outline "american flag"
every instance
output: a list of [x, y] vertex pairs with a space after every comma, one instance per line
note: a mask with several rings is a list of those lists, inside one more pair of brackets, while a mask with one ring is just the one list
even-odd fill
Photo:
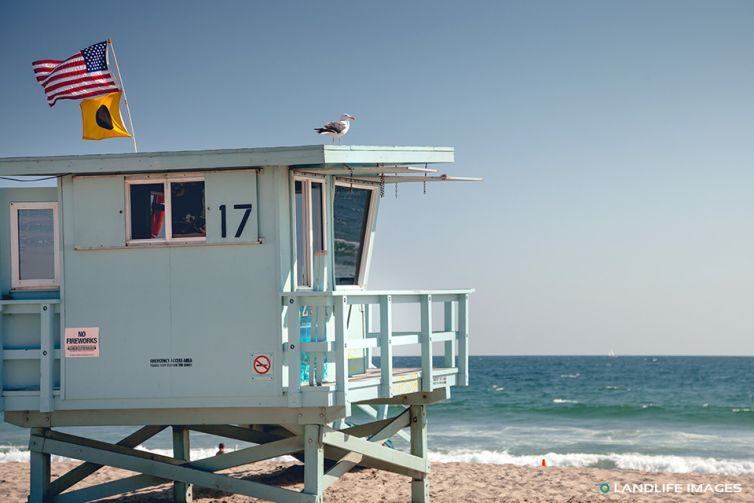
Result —
[[100, 42], [84, 49], [78, 53], [63, 61], [57, 60], [39, 60], [32, 63], [37, 80], [44, 88], [48, 102], [51, 107], [60, 99], [81, 99], [114, 92], [119, 90], [107, 66], [107, 42]]

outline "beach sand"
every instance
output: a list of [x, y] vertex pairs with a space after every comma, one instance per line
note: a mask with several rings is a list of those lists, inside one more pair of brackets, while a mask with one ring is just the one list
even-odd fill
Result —
[[[432, 463], [430, 481], [431, 501], [438, 503], [445, 502], [589, 502], [612, 501], [681, 502], [691, 501], [754, 502], [754, 476], [732, 476], [701, 474], [650, 473], [624, 470], [587, 468], [532, 467], [507, 465], [453, 463]], [[371, 469], [361, 469], [348, 474], [325, 492], [325, 502], [410, 502], [410, 483], [408, 478]], [[262, 462], [224, 471], [235, 476], [268, 483], [281, 484], [290, 489], [300, 490], [303, 486], [303, 465], [293, 462]], [[25, 502], [28, 494], [29, 467], [27, 463], [0, 463], [0, 502]], [[126, 503], [172, 501], [171, 485], [165, 484], [105, 500]], [[194, 487], [194, 500], [201, 502], [223, 502], [234, 503], [260, 501], [253, 498], [226, 494], [213, 490]], [[651, 484], [662, 490], [661, 484], [680, 484], [679, 492], [667, 492], [642, 494], [625, 492], [616, 494], [614, 484]], [[112, 468], [103, 468], [77, 486], [81, 487], [122, 477], [132, 473]], [[735, 484], [740, 484], [740, 492], [718, 493], [708, 492], [695, 494], [688, 491], [687, 484], [729, 484], [728, 490], [736, 490]], [[71, 461], [52, 464], [53, 479], [79, 463]], [[604, 482], [610, 483], [612, 490], [607, 494], [601, 494], [598, 486]]]

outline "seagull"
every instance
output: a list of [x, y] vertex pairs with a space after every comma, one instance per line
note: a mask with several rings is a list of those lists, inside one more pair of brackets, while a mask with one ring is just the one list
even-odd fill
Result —
[[334, 143], [336, 138], [341, 138], [348, 132], [350, 125], [350, 121], [354, 121], [356, 119], [351, 114], [343, 113], [339, 121], [330, 122], [319, 128], [314, 129], [321, 135], [325, 135], [331, 137]]

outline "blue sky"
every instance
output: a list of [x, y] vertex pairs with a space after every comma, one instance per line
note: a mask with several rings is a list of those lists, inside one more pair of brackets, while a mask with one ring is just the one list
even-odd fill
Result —
[[382, 203], [371, 288], [477, 288], [472, 301], [472, 354], [641, 354], [754, 354], [754, 51], [754, 3], [733, 1], [415, 2], [137, 2], [78, 2], [63, 10], [51, 2], [0, 2], [0, 48], [5, 66], [0, 74], [0, 156], [79, 154], [130, 151], [129, 139], [82, 142], [78, 102], [63, 101], [50, 110], [30, 68], [33, 59], [66, 57], [91, 44], [112, 36], [124, 77], [141, 151], [313, 144], [321, 142], [311, 129], [348, 111], [359, 118], [346, 140], [350, 144], [455, 146], [457, 162], [447, 170], [453, 174], [485, 177], [484, 184], [432, 185], [424, 196], [420, 187], [402, 186], [396, 200], [390, 186]]

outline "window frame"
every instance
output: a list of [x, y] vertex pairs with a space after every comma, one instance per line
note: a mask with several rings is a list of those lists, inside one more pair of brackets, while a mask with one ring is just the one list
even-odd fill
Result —
[[379, 185], [363, 181], [352, 181], [348, 179], [336, 178], [334, 182], [333, 205], [333, 238], [335, 231], [334, 227], [335, 223], [334, 207], [335, 189], [339, 186], [347, 188], [354, 188], [370, 190], [372, 192], [370, 198], [364, 240], [356, 284], [350, 285], [337, 285], [337, 281], [334, 274], [335, 260], [335, 255], [334, 250], [332, 259], [334, 290], [361, 290], [365, 288], [369, 263], [371, 256], [372, 234], [376, 217]]
[[[51, 290], [60, 288], [60, 239], [58, 202], [10, 202], [10, 214], [11, 264], [11, 290]], [[18, 223], [18, 211], [25, 209], [51, 209], [53, 213], [53, 244], [54, 278], [24, 280], [20, 278], [20, 257]]]
[[[296, 289], [309, 290], [313, 289], [314, 256], [320, 253], [327, 254], [328, 244], [328, 190], [327, 181], [324, 176], [302, 175], [292, 175], [290, 191], [292, 196], [292, 244], [293, 258], [292, 262], [295, 266], [294, 283]], [[303, 284], [299, 284], [299, 271], [296, 200], [296, 182], [302, 182], [303, 224], [303, 234], [307, 241], [304, 246], [305, 267]], [[322, 250], [314, 250], [314, 235], [312, 199], [312, 183], [319, 183], [322, 187]]]
[[[206, 205], [206, 180], [204, 176], [193, 173], [170, 173], [172, 174], [149, 175], [139, 175], [125, 178], [125, 210], [126, 246], [138, 245], [145, 246], [200, 243], [207, 241], [207, 233], [205, 228], [205, 236], [187, 237], [172, 237], [172, 196], [171, 183], [204, 182], [204, 198], [203, 205]], [[163, 183], [165, 213], [164, 218], [165, 238], [131, 239], [131, 185], [137, 185], [154, 184]], [[206, 206], [205, 209], [205, 223], [206, 221]]]

